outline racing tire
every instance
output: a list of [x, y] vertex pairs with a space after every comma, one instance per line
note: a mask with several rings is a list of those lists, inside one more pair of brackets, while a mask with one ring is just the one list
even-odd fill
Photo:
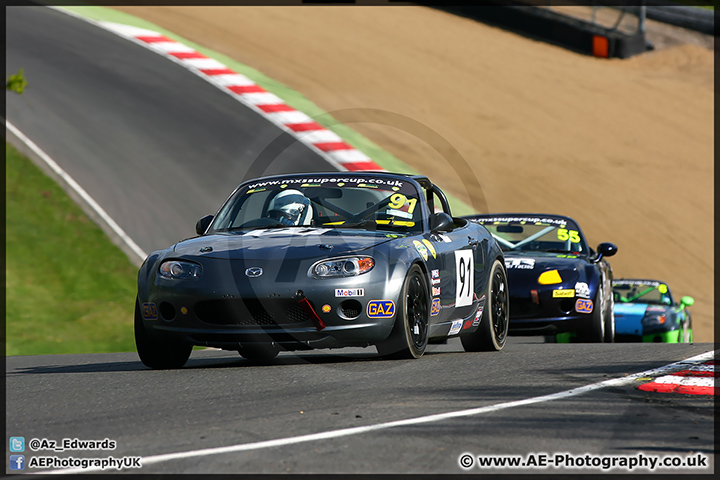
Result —
[[385, 358], [398, 359], [407, 359], [420, 358], [424, 353], [428, 344], [429, 302], [428, 285], [426, 276], [417, 265], [413, 265], [407, 275], [398, 302], [395, 323], [388, 339], [376, 346], [378, 353]]
[[593, 306], [593, 310], [590, 316], [588, 324], [583, 328], [577, 332], [577, 341], [584, 343], [604, 343], [605, 339], [605, 314], [604, 316], [605, 304], [602, 286], [598, 288]]
[[460, 337], [465, 352], [490, 351], [501, 351], [507, 341], [509, 324], [509, 289], [507, 277], [503, 264], [500, 260], [495, 260], [491, 269], [486, 295], [487, 301], [482, 313], [480, 327], [474, 332]]
[[614, 307], [614, 296], [610, 294], [610, 301], [606, 302], [604, 316], [604, 343], [614, 343], [615, 337], [615, 330]]
[[143, 324], [140, 311], [139, 300], [136, 300], [134, 324], [134, 333], [137, 351], [141, 362], [148, 367], [154, 369], [175, 369], [183, 367], [189, 358], [192, 350], [192, 345], [169, 339], [162, 339], [153, 337], [148, 333]]
[[275, 358], [279, 353], [279, 347], [275, 345], [243, 345], [238, 350], [239, 354], [244, 358], [250, 360], [269, 361]]

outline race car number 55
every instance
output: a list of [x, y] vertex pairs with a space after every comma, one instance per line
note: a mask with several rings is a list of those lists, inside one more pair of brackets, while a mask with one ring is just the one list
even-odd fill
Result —
[[466, 250], [455, 251], [456, 269], [457, 274], [456, 283], [456, 307], [467, 306], [472, 304], [474, 288], [474, 265], [473, 250]]

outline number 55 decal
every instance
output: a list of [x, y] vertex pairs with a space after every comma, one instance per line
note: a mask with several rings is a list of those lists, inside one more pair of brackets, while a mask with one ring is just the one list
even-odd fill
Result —
[[565, 241], [569, 239], [573, 243], [579, 243], [580, 241], [579, 232], [574, 230], [558, 229], [557, 234], [558, 240]]
[[474, 261], [472, 248], [465, 250], [455, 251], [456, 269], [456, 307], [471, 305], [472, 303], [474, 288]]

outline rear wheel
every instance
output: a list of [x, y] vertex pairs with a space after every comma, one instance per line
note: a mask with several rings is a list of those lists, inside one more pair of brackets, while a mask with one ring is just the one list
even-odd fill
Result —
[[185, 365], [190, 356], [192, 349], [192, 345], [170, 339], [155, 338], [148, 333], [143, 324], [140, 311], [139, 300], [136, 299], [135, 315], [134, 322], [134, 331], [137, 351], [140, 359], [144, 365], [153, 369], [173, 369], [180, 368]]
[[422, 356], [427, 346], [428, 342], [429, 297], [426, 277], [417, 265], [413, 265], [408, 273], [399, 298], [395, 323], [389, 338], [376, 347], [380, 355], [390, 358], [418, 358]]
[[503, 265], [499, 260], [495, 260], [491, 269], [486, 296], [487, 300], [482, 315], [480, 327], [473, 333], [460, 337], [463, 348], [467, 351], [500, 351], [506, 343], [509, 324], [509, 291], [507, 279]]

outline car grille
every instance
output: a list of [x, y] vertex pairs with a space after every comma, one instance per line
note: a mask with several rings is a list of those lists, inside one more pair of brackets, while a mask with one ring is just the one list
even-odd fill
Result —
[[220, 299], [201, 301], [195, 305], [195, 314], [202, 322], [218, 325], [268, 326], [285, 325], [295, 325], [310, 321], [310, 319], [302, 308], [294, 299], [264, 299], [250, 298], [234, 299]]
[[510, 314], [513, 319], [540, 317], [542, 313], [542, 309], [540, 305], [533, 303], [531, 299], [516, 298], [510, 297]]

